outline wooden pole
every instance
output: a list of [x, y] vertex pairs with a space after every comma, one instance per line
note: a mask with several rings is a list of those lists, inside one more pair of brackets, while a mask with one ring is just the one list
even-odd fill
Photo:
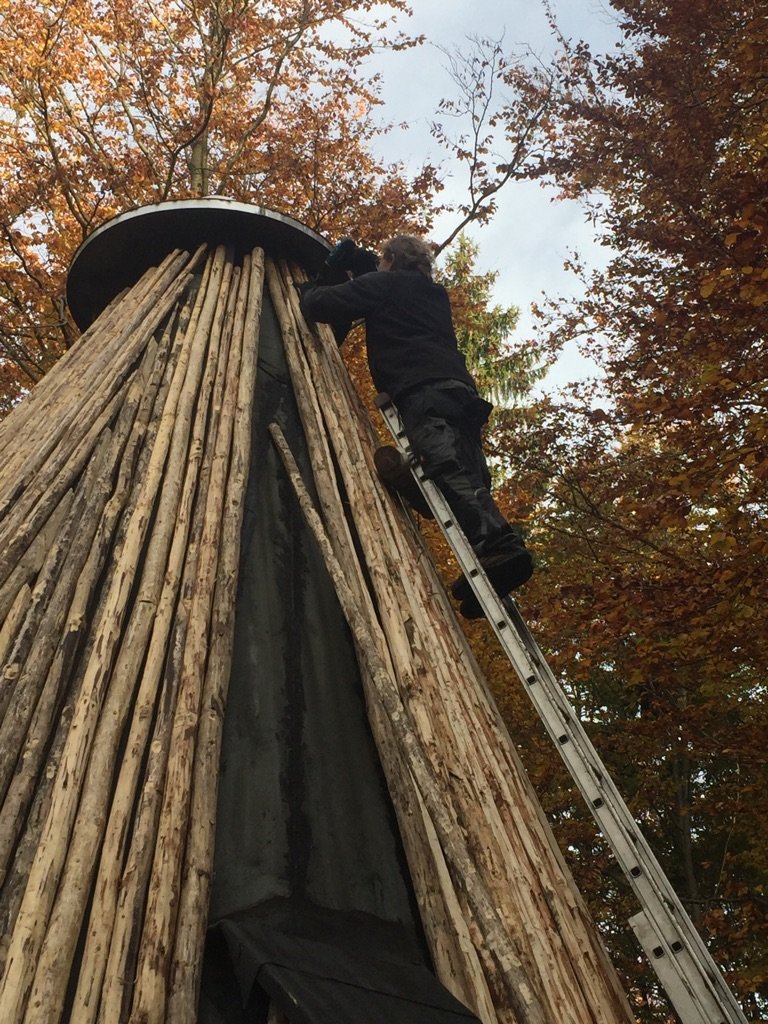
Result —
[[[99, 1006], [99, 995], [111, 942], [114, 949], [119, 948], [120, 923], [115, 923], [117, 894], [139, 893], [130, 885], [117, 887], [127, 844], [132, 842], [128, 830], [154, 716], [154, 738], [149, 752], [150, 764], [160, 756], [162, 774], [167, 753], [167, 721], [175, 699], [175, 674], [167, 664], [169, 642], [178, 622], [178, 604], [184, 585], [185, 565], [195, 547], [192, 520], [205, 441], [205, 427], [217, 360], [208, 360], [199, 395], [196, 384], [184, 392], [188, 403], [195, 402], [195, 421], [191, 428], [175, 430], [168, 462], [170, 471], [163, 489], [163, 508], [153, 533], [153, 552], [148, 555], [145, 571], [149, 590], [138, 601], [146, 614], [141, 614], [142, 643], [148, 646], [135, 700], [125, 755], [121, 763], [106, 830], [75, 1002], [78, 1019], [94, 1020]], [[199, 376], [221, 284], [221, 273], [209, 260], [208, 270], [214, 267], [217, 273], [209, 273], [198, 295], [198, 303], [188, 328], [187, 345], [196, 348], [194, 380]], [[179, 425], [191, 422], [192, 405], [176, 414]], [[134, 643], [124, 644], [127, 670]], [[138, 822], [147, 820], [147, 811], [140, 812], [134, 831], [134, 841], [139, 829]], [[115, 711], [125, 704], [117, 691], [114, 698]], [[128, 867], [128, 877], [137, 877]], [[150, 811], [149, 821], [156, 820]]]
[[[37, 579], [43, 562], [59, 534], [72, 497], [72, 491], [67, 491], [64, 499], [61, 501], [10, 574], [5, 583], [0, 589], [0, 621], [5, 620], [11, 607], [15, 603], [19, 589], [34, 583]], [[5, 655], [0, 655], [0, 665], [5, 661]], [[0, 707], [4, 713], [5, 705], [0, 703]]]
[[[215, 583], [222, 510], [222, 495], [217, 489], [220, 485], [221, 458], [217, 459], [221, 424], [218, 415], [211, 424], [203, 454], [204, 482], [196, 503], [202, 514], [198, 545], [196, 581], [192, 594], [176, 707], [171, 727], [169, 754], [148, 893], [131, 1017], [130, 1021], [162, 1022], [165, 1017], [167, 974], [177, 919], [182, 862], [189, 822], [189, 797], [208, 642], [208, 633]], [[211, 348], [218, 352], [217, 376], [224, 377], [231, 333], [236, 284], [230, 292], [227, 278], [216, 305]]]
[[[142, 658], [157, 622], [157, 610], [166, 570], [171, 539], [183, 519], [176, 504], [174, 487], [168, 485], [166, 477], [143, 564], [141, 581], [124, 634], [98, 724], [79, 806], [57, 899], [42, 947], [26, 1021], [43, 1021], [51, 1011], [63, 1007], [73, 952], [87, 902], [96, 865], [90, 852], [102, 842], [111, 790], [103, 784], [116, 771], [115, 758], [128, 714], [138, 685], [155, 690], [155, 678]], [[193, 495], [197, 482], [197, 459], [186, 460], [187, 452], [174, 447], [172, 442], [167, 469], [188, 465], [187, 491]], [[214, 375], [210, 372], [207, 388], [204, 381], [197, 403], [204, 421]], [[183, 548], [186, 537], [176, 544]]]
[[263, 253], [257, 250], [245, 264], [233, 337], [239, 341], [239, 361], [232, 360], [233, 374], [228, 383], [227, 393], [236, 399], [234, 407], [227, 414], [231, 416], [232, 448], [230, 456], [211, 630], [211, 646], [203, 696], [192, 786], [191, 827], [185, 850], [184, 871], [168, 1005], [168, 1019], [178, 1024], [192, 1024], [196, 1021], [213, 857], [220, 748], [233, 645], [236, 591], [245, 490], [250, 462], [252, 407], [256, 378], [264, 267]]
[[[291, 378], [307, 438], [315, 485], [323, 504], [323, 519], [358, 606], [367, 613], [371, 636], [389, 672], [396, 674], [390, 647], [404, 641], [384, 636], [368, 581], [369, 565], [360, 561], [337, 480], [336, 461], [341, 459], [352, 475], [359, 471], [372, 481], [371, 456], [375, 443], [370, 425], [362, 439], [353, 435], [357, 424], [368, 423], [355, 394], [324, 378], [318, 384], [316, 359], [329, 337], [320, 340], [311, 333], [300, 314], [288, 268], [279, 269], [268, 261], [267, 272], [271, 296], [280, 321]], [[404, 761], [399, 737], [393, 733], [388, 717], [377, 700], [368, 700], [368, 711], [398, 820], [425, 929], [439, 976], [453, 994], [475, 1009], [483, 1020], [494, 1020], [493, 1000], [452, 884], [435, 884], [437, 874], [444, 882], [449, 877], [441, 856], [433, 852], [432, 825], [423, 808], [423, 802]], [[367, 493], [365, 500], [375, 502], [369, 510], [362, 506], [354, 520], [370, 518], [372, 531], [381, 530], [386, 500], [380, 487], [377, 493]], [[386, 527], [380, 537], [381, 551], [391, 550]], [[426, 556], [413, 551], [406, 565]], [[318, 394], [327, 396], [321, 409]], [[405, 691], [414, 683], [405, 680]], [[341, 414], [327, 426], [328, 417], [334, 417]], [[352, 438], [343, 437], [352, 430]]]
[[[126, 1020], [133, 1001], [132, 973], [140, 966], [134, 1014], [165, 1020], [166, 972], [172, 973], [173, 1012], [193, 1020], [206, 915], [216, 793], [216, 771], [230, 658], [243, 502], [247, 477], [264, 259], [259, 249], [245, 260], [243, 275], [223, 249], [208, 258], [199, 282], [191, 276], [202, 255], [175, 254], [112, 305], [39, 390], [2, 425], [2, 434], [24, 427], [23, 452], [0, 468], [0, 529], [6, 542], [0, 647], [6, 663], [0, 769], [11, 784], [0, 812], [0, 847], [10, 868], [0, 895], [4, 927], [0, 1020], [59, 1021], [75, 969], [73, 1020]], [[75, 962], [78, 938], [90, 904], [87, 938], [82, 958]], [[152, 950], [167, 964], [160, 975], [154, 966]], [[194, 307], [178, 302], [192, 288]]]
[[[25, 579], [30, 591], [23, 616], [17, 609], [18, 627], [12, 634], [10, 625], [6, 619], [5, 655], [0, 673], [2, 681], [2, 696], [0, 700], [4, 718], [16, 694], [17, 682], [36, 635], [47, 605], [55, 586], [55, 578], [52, 568], [56, 561], [64, 557], [64, 551], [59, 542], [62, 526], [67, 520], [74, 497], [73, 491], [66, 491], [51, 518], [51, 528], [46, 530], [40, 546], [27, 563], [31, 571], [36, 564], [37, 571], [24, 572], [17, 577], [17, 584]], [[0, 728], [0, 736], [6, 727], [4, 720]]]
[[[66, 671], [63, 662], [72, 661], [69, 688], [71, 701], [81, 680], [83, 665], [89, 662], [93, 647], [100, 641], [91, 627], [99, 618], [99, 608], [93, 608], [94, 588], [111, 549], [134, 486], [142, 477], [145, 463], [140, 454], [143, 442], [151, 448], [157, 425], [153, 412], [154, 407], [162, 408], [162, 396], [167, 387], [163, 378], [172, 372], [177, 358], [176, 346], [168, 354], [171, 342], [170, 331], [166, 329], [153, 368], [147, 381], [139, 380], [134, 383], [142, 391], [139, 405], [117, 473], [114, 489], [104, 509], [97, 536], [89, 556], [91, 566], [83, 571], [54, 665], [57, 671]], [[55, 771], [63, 746], [63, 740], [71, 713], [65, 703], [49, 753], [47, 773], [39, 780], [33, 807], [27, 819], [25, 832], [15, 856], [12, 876], [3, 890], [0, 899], [8, 935], [14, 921], [50, 801]], [[123, 413], [131, 405], [130, 392]], [[148, 354], [153, 353], [153, 343], [149, 342]], [[183, 308], [179, 320], [184, 321]]]
[[[134, 375], [114, 430], [106, 432], [107, 449], [101, 462], [92, 461], [78, 488], [81, 503], [87, 508], [87, 516], [75, 511], [73, 515], [78, 525], [77, 538], [67, 557], [70, 585], [66, 588], [67, 574], [58, 573], [56, 588], [60, 595], [60, 617], [71, 603], [64, 623], [44, 624], [38, 629], [38, 663], [28, 658], [19, 684], [20, 696], [14, 703], [13, 714], [6, 717], [0, 733], [24, 711], [29, 715], [33, 705], [35, 719], [22, 758], [26, 767], [13, 778], [14, 793], [9, 795], [0, 814], [0, 863], [5, 865], [32, 794], [54, 714], [60, 703], [86, 619], [87, 608], [101, 572], [115, 524], [115, 516], [107, 513], [112, 480], [117, 472], [135, 426], [143, 420], [159, 384], [154, 370], [157, 361], [164, 365], [169, 343], [167, 335], [162, 350], [150, 341], [138, 373]], [[50, 641], [56, 635], [62, 637], [56, 648]], [[2, 748], [10, 753], [11, 745], [6, 737]], [[50, 606], [48, 616], [55, 612], [55, 606]]]
[[[90, 751], [129, 599], [161, 481], [172, 434], [177, 422], [176, 412], [185, 380], [183, 357], [177, 367], [144, 478], [132, 509], [128, 512], [127, 525], [112, 577], [95, 631], [100, 639], [86, 667], [69, 732], [63, 750], [48, 814], [11, 939], [0, 995], [0, 1019], [17, 1020], [25, 1006], [65, 858]], [[173, 287], [174, 303], [180, 290]]]
[[[34, 482], [35, 492], [41, 492], [72, 440], [81, 435], [83, 423], [92, 421], [103, 406], [111, 400], [147, 337], [151, 335], [186, 286], [200, 256], [200, 251], [190, 260], [189, 254], [176, 252], [170, 254], [158, 268], [148, 271], [123, 301], [113, 303], [57, 364], [56, 373], [45, 375], [29, 396], [0, 426], [0, 444], [13, 433], [14, 445], [3, 445], [11, 456], [0, 469], [0, 522], [9, 506]], [[58, 445], [62, 445], [57, 456], [52, 458]], [[167, 290], [173, 280], [176, 289]], [[40, 476], [42, 466], [46, 474]]]

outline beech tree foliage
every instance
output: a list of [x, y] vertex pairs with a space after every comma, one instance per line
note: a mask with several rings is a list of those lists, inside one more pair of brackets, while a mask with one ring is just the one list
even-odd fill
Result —
[[[500, 44], [475, 40], [450, 60], [457, 94], [445, 100], [434, 135], [467, 170], [467, 194], [443, 264], [464, 346], [483, 384], [514, 403], [497, 418], [489, 443], [505, 478], [499, 498], [532, 543], [540, 567], [520, 601], [665, 868], [754, 1020], [768, 1002], [768, 798], [766, 668], [768, 660], [767, 414], [768, 198], [768, 3], [764, 0], [608, 0], [624, 34], [621, 46], [605, 57], [567, 40], [549, 66], [505, 56]], [[77, 244], [110, 215], [144, 203], [214, 194], [255, 202], [292, 215], [328, 235], [348, 234], [375, 245], [395, 229], [430, 230], [439, 192], [438, 172], [428, 163], [414, 174], [376, 159], [378, 93], [364, 62], [374, 48], [413, 46], [393, 20], [408, 11], [406, 0], [162, 0], [0, 0], [0, 415], [40, 378], [75, 338], [63, 304], [63, 276]], [[491, 275], [480, 275], [462, 227], [494, 216], [497, 191], [527, 176], [553, 181], [563, 195], [581, 199], [613, 254], [606, 271], [587, 277], [584, 300], [542, 311], [542, 331], [551, 354], [575, 337], [600, 365], [600, 381], [525, 407], [536, 377], [537, 348], [505, 349], [517, 313], [491, 305]], [[468, 626], [525, 755], [525, 761], [634, 998], [639, 1021], [667, 1022], [669, 1011], [625, 921], [636, 908], [483, 623]]]
[[74, 338], [63, 303], [63, 276], [74, 250], [93, 228], [112, 215], [146, 203], [207, 195], [224, 195], [274, 208], [332, 235], [338, 230], [379, 241], [392, 224], [428, 228], [437, 185], [433, 168], [426, 164], [415, 176], [375, 159], [373, 142], [382, 129], [376, 118], [376, 81], [366, 72], [365, 61], [375, 48], [399, 49], [415, 42], [393, 27], [394, 16], [408, 11], [405, 0], [377, 4], [370, 0], [162, 0], [0, 0], [0, 410], [7, 407], [48, 369]]
[[[768, 4], [701, 0], [610, 0], [623, 32], [623, 43], [608, 56], [594, 56], [585, 44], [563, 43], [561, 84], [550, 112], [550, 154], [534, 172], [555, 182], [564, 195], [582, 199], [612, 254], [606, 271], [587, 276], [585, 299], [549, 309], [552, 348], [576, 337], [599, 364], [600, 382], [577, 387], [544, 410], [535, 430], [536, 454], [515, 434], [498, 441], [511, 454], [510, 504], [522, 502], [535, 531], [541, 571], [522, 596], [614, 774], [690, 912], [754, 1019], [762, 1019], [768, 997], [768, 805], [766, 666], [768, 659], [767, 415], [768, 191]], [[634, 939], [618, 926], [625, 908], [588, 825], [582, 829], [565, 799], [559, 811], [576, 869], [634, 990], [641, 1020], [668, 1020], [668, 1010], [637, 960]]]

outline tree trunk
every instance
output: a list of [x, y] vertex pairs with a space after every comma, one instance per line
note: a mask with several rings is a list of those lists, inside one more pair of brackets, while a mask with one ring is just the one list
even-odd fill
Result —
[[208, 131], [204, 129], [189, 148], [188, 163], [190, 178], [190, 188], [194, 195], [201, 197], [208, 195], [209, 180], [208, 137]]

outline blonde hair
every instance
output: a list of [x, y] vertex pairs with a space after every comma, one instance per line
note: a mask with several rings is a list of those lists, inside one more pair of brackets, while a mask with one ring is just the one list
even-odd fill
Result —
[[382, 258], [392, 258], [392, 270], [415, 270], [432, 279], [433, 255], [428, 244], [421, 238], [411, 235], [397, 235], [385, 242], [382, 251]]

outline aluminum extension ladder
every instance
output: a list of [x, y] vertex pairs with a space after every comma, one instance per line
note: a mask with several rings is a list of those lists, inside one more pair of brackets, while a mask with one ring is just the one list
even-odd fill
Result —
[[376, 401], [402, 455], [406, 458], [420, 488], [511, 663], [628, 880], [642, 908], [629, 922], [683, 1024], [748, 1024], [744, 1014], [647, 843], [530, 632], [512, 598], [500, 599], [492, 588], [474, 552], [436, 485], [425, 476], [411, 449], [399, 413], [387, 394], [380, 394]]

